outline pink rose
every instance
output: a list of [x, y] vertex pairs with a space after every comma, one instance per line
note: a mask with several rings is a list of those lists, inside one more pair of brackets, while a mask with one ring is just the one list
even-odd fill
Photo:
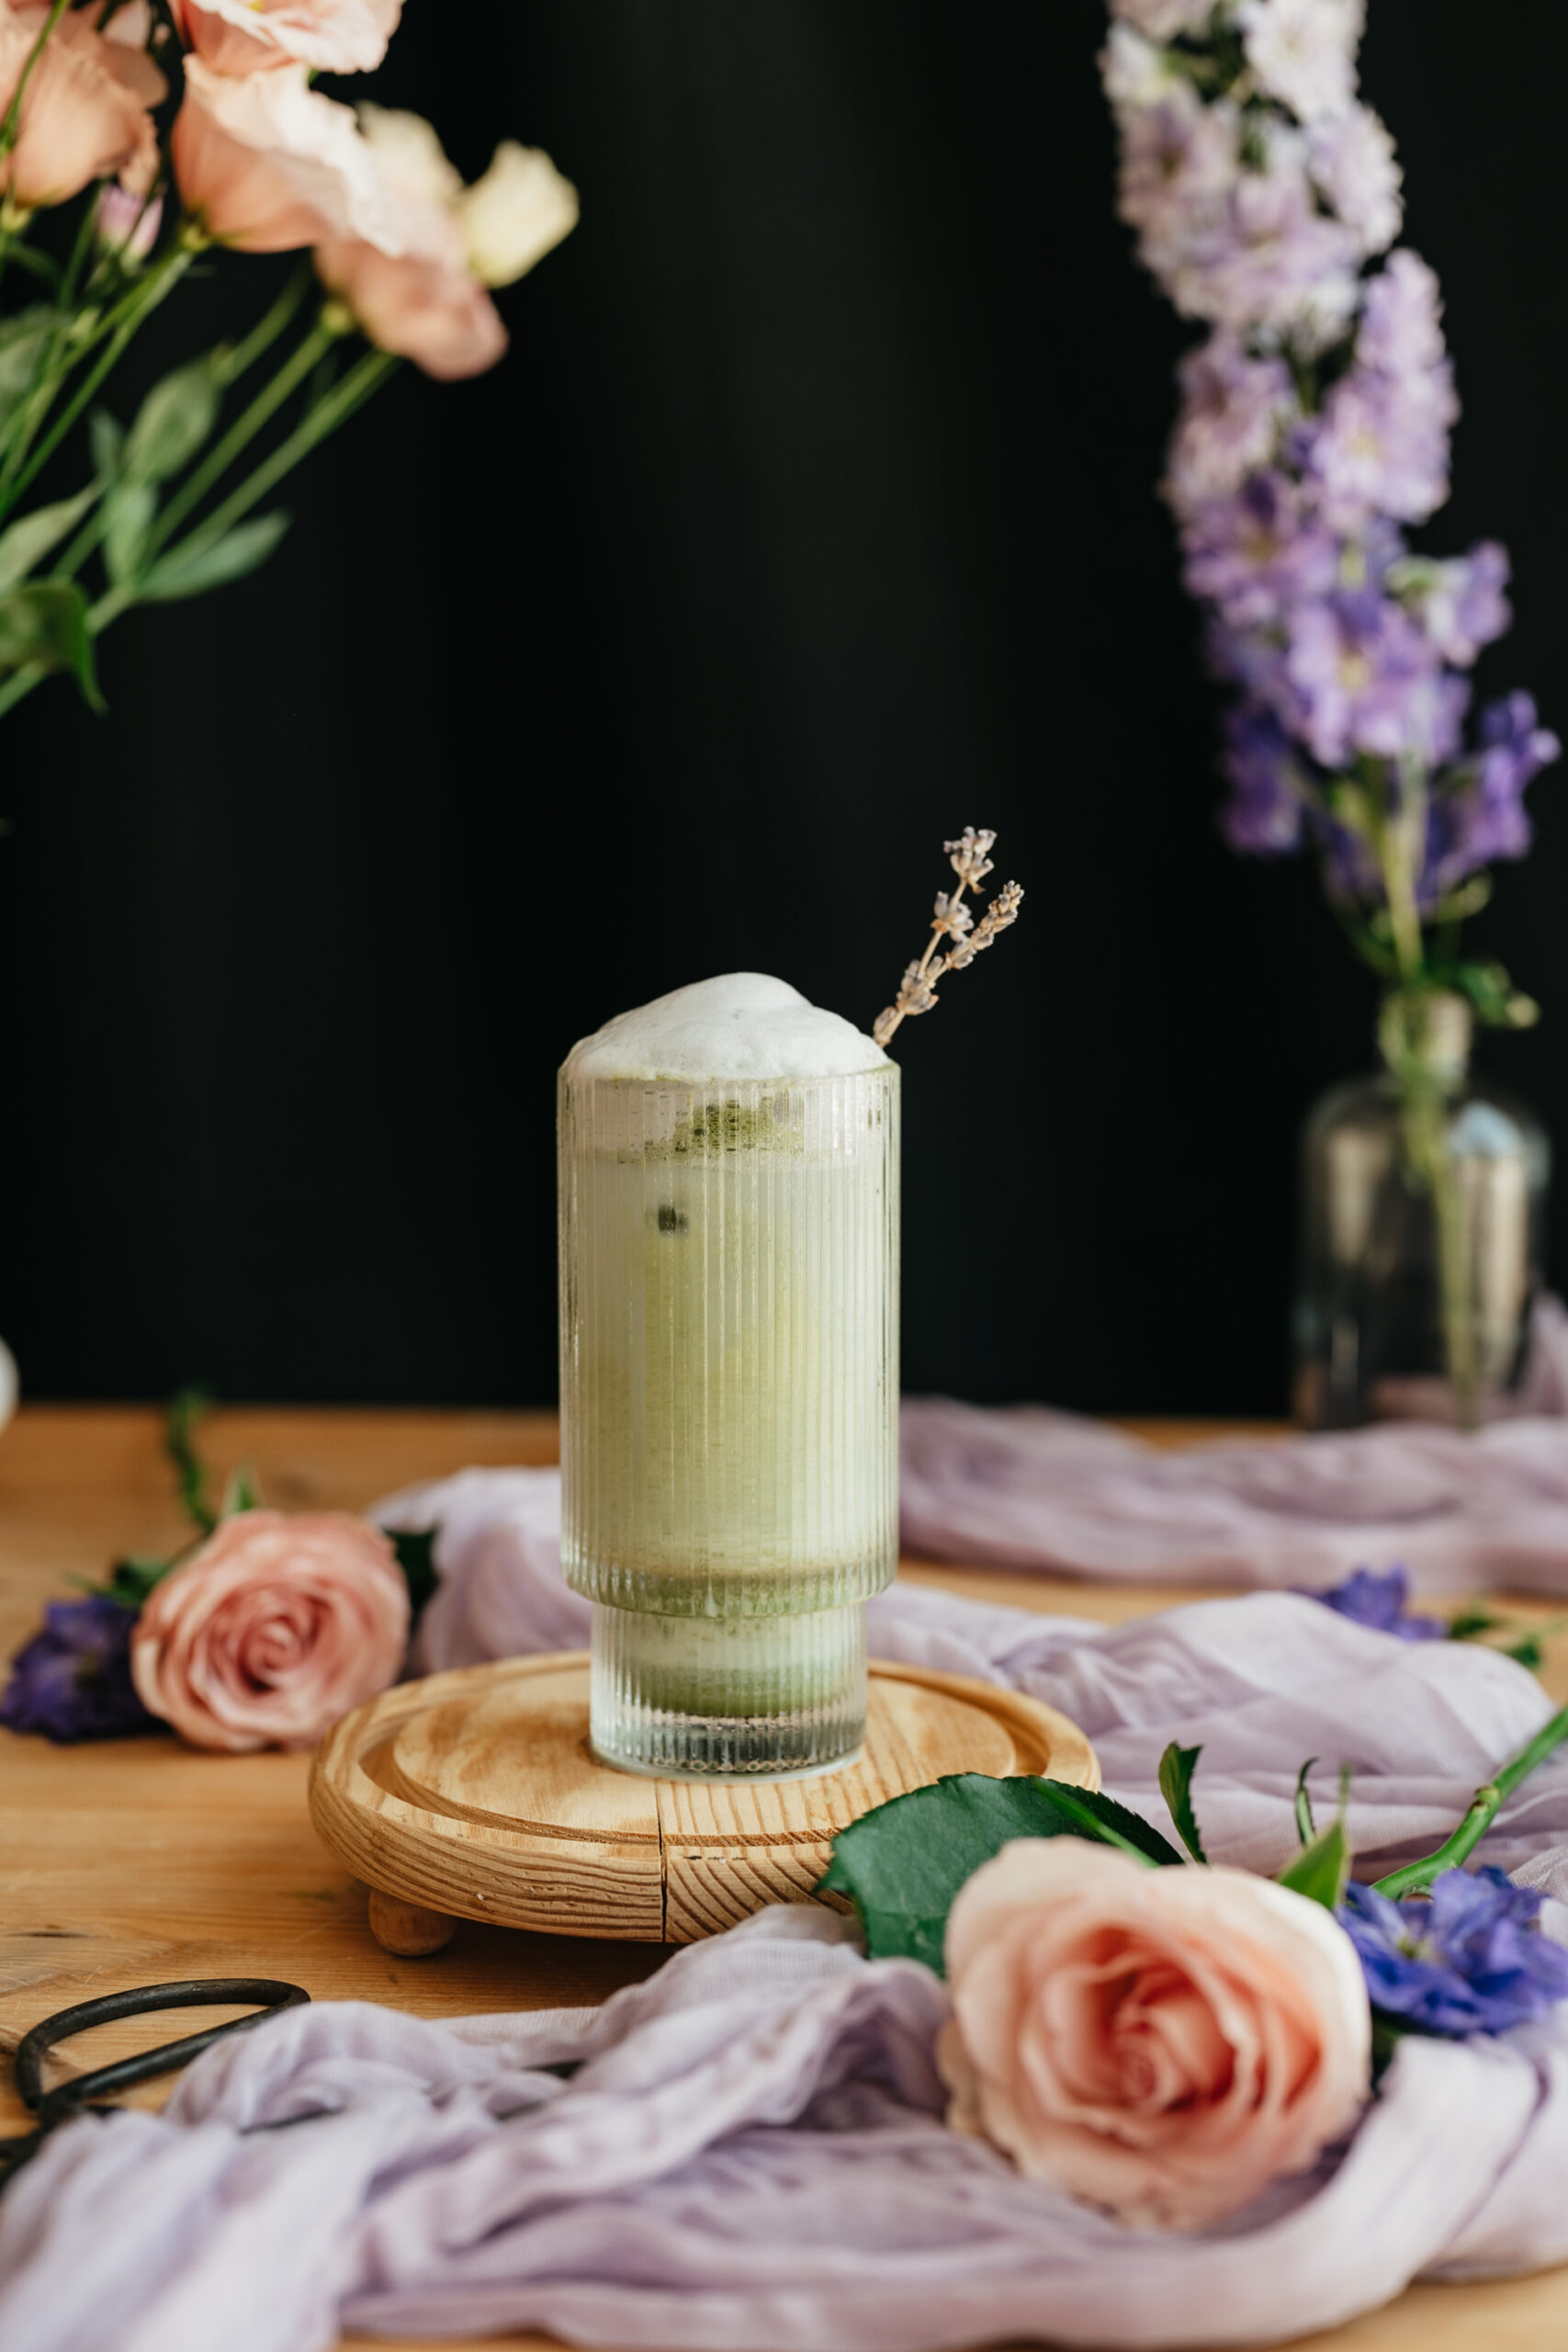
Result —
[[1011, 1842], [966, 1883], [951, 1910], [945, 1944], [953, 2014], [939, 2040], [938, 2063], [953, 2095], [949, 2121], [993, 2140], [1023, 2172], [1109, 2209], [1129, 2222], [1180, 2230], [1203, 2228], [1243, 2207], [1276, 2177], [1308, 2169], [1323, 2148], [1349, 2127], [1369, 2093], [1370, 2009], [1360, 1966], [1348, 1939], [1323, 1906], [1247, 1872], [1202, 1866], [1150, 1868], [1112, 1849], [1064, 1838]]
[[171, 0], [178, 31], [187, 44], [213, 71], [240, 76], [296, 61], [320, 72], [343, 73], [372, 70], [381, 62], [400, 15], [400, 0]]
[[[168, 85], [141, 46], [149, 22], [141, 7], [121, 9], [102, 33], [97, 28], [97, 11], [91, 6], [68, 12], [61, 18], [27, 81], [16, 145], [0, 161], [0, 187], [17, 205], [29, 209], [67, 200], [94, 180], [117, 175], [142, 194], [152, 187], [158, 164], [156, 132], [150, 110], [163, 99]], [[0, 0], [0, 119], [7, 112], [50, 12], [43, 4], [14, 8]]]
[[406, 1584], [389, 1539], [365, 1521], [343, 1513], [288, 1514], [258, 1509], [225, 1519], [197, 1552], [154, 1587], [133, 1630], [130, 1670], [145, 1706], [196, 1747], [235, 1752], [310, 1746], [341, 1715], [389, 1686], [400, 1671], [408, 1638], [410, 1611]]
[[185, 62], [186, 95], [172, 135], [171, 153], [182, 198], [214, 240], [251, 252], [285, 250], [344, 236], [366, 237], [396, 252], [401, 248], [371, 155], [351, 109], [310, 90], [303, 63], [235, 79], [220, 74], [192, 54]]

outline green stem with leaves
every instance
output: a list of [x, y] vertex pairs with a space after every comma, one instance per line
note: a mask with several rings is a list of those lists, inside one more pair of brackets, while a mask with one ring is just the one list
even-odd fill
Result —
[[1438, 1061], [1423, 1037], [1425, 1001], [1432, 992], [1416, 878], [1424, 854], [1427, 818], [1426, 777], [1418, 763], [1409, 762], [1401, 774], [1397, 808], [1387, 808], [1384, 786], [1367, 796], [1373, 810], [1371, 844], [1383, 880], [1398, 986], [1386, 1000], [1379, 1029], [1380, 1044], [1398, 1093], [1404, 1155], [1411, 1177], [1431, 1204], [1437, 1250], [1438, 1298], [1446, 1367], [1459, 1424], [1469, 1430], [1479, 1425], [1479, 1378], [1473, 1300], [1474, 1282], [1466, 1215], [1449, 1140], [1450, 1102], [1457, 1078]]
[[231, 463], [303, 380], [337, 339], [334, 330], [318, 322], [268, 384], [167, 503], [148, 538], [148, 553], [155, 554], [227, 471]]
[[1462, 1864], [1490, 1827], [1505, 1801], [1568, 1736], [1568, 1707], [1552, 1716], [1493, 1779], [1477, 1789], [1461, 1824], [1433, 1855], [1395, 1871], [1375, 1882], [1375, 1891], [1392, 1898], [1425, 1890], [1440, 1872]]

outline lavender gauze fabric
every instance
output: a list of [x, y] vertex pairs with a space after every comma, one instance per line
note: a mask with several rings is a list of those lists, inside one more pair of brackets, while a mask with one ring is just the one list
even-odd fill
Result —
[[1416, 1591], [1486, 1589], [1568, 1593], [1568, 1309], [1544, 1298], [1536, 1310], [1530, 1366], [1517, 1413], [1472, 1436], [1435, 1423], [1391, 1422], [1352, 1432], [1221, 1442], [1166, 1453], [1101, 1423], [1037, 1407], [981, 1408], [941, 1398], [906, 1399], [901, 1417], [901, 1521], [905, 1546], [931, 1556], [1122, 1581], [1146, 1580], [1324, 1589], [1358, 1566], [1405, 1566]]
[[[285, 2015], [197, 2061], [163, 2114], [84, 2120], [59, 2132], [0, 2200], [0, 2344], [39, 2352], [315, 2352], [342, 2326], [423, 2335], [542, 2326], [585, 2344], [800, 2352], [903, 2352], [1043, 2335], [1072, 2346], [1179, 2346], [1271, 2342], [1336, 2324], [1422, 2277], [1486, 2276], [1568, 2258], [1568, 2014], [1494, 2041], [1406, 2041], [1349, 2144], [1221, 2230], [1195, 2239], [1136, 2233], [1021, 2177], [981, 2143], [944, 2130], [930, 2048], [946, 2002], [941, 1983], [913, 1963], [864, 1961], [845, 1921], [805, 1908], [773, 1910], [677, 1958], [604, 2007], [429, 2023], [367, 2004], [326, 2005]], [[1269, 1870], [1292, 1849], [1291, 1796], [1299, 1762], [1316, 1754], [1324, 1799], [1342, 1758], [1357, 1772], [1351, 1829], [1366, 1861], [1428, 1848], [1454, 1823], [1472, 1790], [1549, 1713], [1536, 1680], [1503, 1657], [1461, 1645], [1403, 1645], [1288, 1593], [1210, 1601], [1110, 1630], [897, 1585], [873, 1605], [874, 1649], [1031, 1690], [1073, 1714], [1094, 1737], [1111, 1792], [1160, 1821], [1155, 1774], [1165, 1742], [1204, 1743], [1196, 1793], [1215, 1859]], [[553, 1473], [479, 1470], [394, 1498], [384, 1520], [437, 1525], [442, 1585], [423, 1630], [430, 1665], [581, 1641], [586, 1611], [559, 1581]], [[1568, 1894], [1568, 1759], [1558, 1759], [1513, 1799], [1483, 1854], [1559, 1895]]]

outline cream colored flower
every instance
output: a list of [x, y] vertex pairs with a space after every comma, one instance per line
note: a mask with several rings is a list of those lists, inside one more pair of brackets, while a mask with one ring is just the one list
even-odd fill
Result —
[[458, 208], [469, 263], [478, 277], [491, 288], [504, 287], [520, 278], [570, 232], [580, 219], [577, 189], [558, 173], [546, 152], [506, 141], [498, 147], [488, 171], [458, 198]]

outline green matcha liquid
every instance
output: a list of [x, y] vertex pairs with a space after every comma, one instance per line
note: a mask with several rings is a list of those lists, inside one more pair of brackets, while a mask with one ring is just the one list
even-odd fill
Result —
[[863, 1600], [891, 1579], [897, 1562], [897, 1069], [891, 1065], [848, 1076], [696, 1085], [575, 1075], [569, 1062], [559, 1087], [564, 1567], [570, 1584], [595, 1600], [592, 1742], [605, 1759], [645, 1770], [756, 1775], [822, 1767], [853, 1751], [864, 1727]]

